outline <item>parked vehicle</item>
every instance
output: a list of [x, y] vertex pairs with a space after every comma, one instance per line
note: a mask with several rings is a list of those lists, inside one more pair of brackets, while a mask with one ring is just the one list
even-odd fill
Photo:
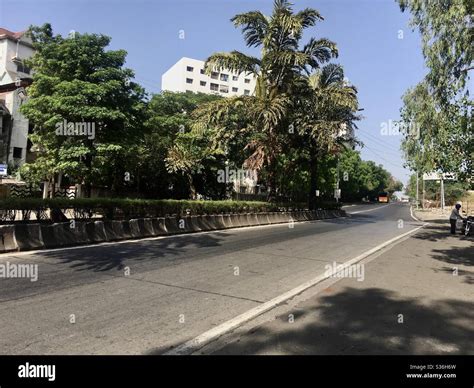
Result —
[[463, 235], [468, 236], [472, 234], [472, 230], [474, 222], [474, 216], [469, 216], [463, 221], [463, 225], [461, 231]]

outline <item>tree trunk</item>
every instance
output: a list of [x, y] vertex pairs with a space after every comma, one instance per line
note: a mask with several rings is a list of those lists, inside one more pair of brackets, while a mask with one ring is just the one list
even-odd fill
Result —
[[267, 187], [267, 202], [275, 202], [277, 197], [276, 190], [276, 160], [277, 159], [273, 158], [270, 161], [268, 170], [267, 183], [266, 181]]
[[[85, 198], [90, 198], [91, 196], [92, 186], [90, 180], [90, 176], [89, 179], [85, 179], [84, 182], [84, 188], [83, 193]], [[92, 155], [88, 154], [87, 154], [84, 159], [84, 163], [87, 168], [88, 173], [90, 174], [92, 170]]]
[[195, 190], [193, 179], [191, 174], [187, 174], [188, 181], [190, 193], [190, 198], [194, 200], [195, 198], [196, 200], [196, 188]]
[[308, 198], [308, 206], [310, 210], [315, 210], [317, 207], [319, 198], [316, 195], [316, 191], [318, 188], [318, 176], [319, 172], [318, 157], [318, 152], [313, 148], [311, 148], [310, 153], [310, 161], [309, 165], [310, 171], [310, 186]]

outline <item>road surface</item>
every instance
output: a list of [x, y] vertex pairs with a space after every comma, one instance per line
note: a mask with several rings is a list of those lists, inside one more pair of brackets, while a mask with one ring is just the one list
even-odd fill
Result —
[[414, 229], [421, 224], [411, 217], [408, 205], [393, 203], [386, 205], [356, 205], [345, 209], [350, 215], [346, 218], [301, 223], [264, 226], [166, 237], [104, 245], [0, 255], [0, 263], [38, 264], [38, 281], [32, 282], [28, 279], [0, 279], [0, 354], [161, 354], [278, 296], [325, 272], [325, 265], [335, 262], [341, 264], [386, 241]]

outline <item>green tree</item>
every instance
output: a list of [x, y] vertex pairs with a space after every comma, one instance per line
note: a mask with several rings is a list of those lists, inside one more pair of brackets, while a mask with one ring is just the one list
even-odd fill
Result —
[[329, 64], [310, 75], [307, 79], [309, 88], [304, 95], [298, 107], [295, 119], [299, 134], [303, 137], [300, 143], [300, 148], [306, 148], [309, 160], [310, 181], [308, 199], [310, 208], [314, 208], [316, 204], [315, 192], [318, 187], [319, 164], [328, 153], [336, 154], [345, 148], [345, 144], [350, 147], [355, 145], [353, 134], [355, 126], [354, 122], [360, 118], [356, 116], [358, 105], [356, 88], [348, 84], [344, 79], [344, 74], [342, 66], [335, 64]]
[[[34, 162], [25, 165], [23, 171], [29, 178], [37, 180], [46, 180], [54, 184], [63, 177], [67, 177], [71, 183], [84, 184], [86, 196], [90, 194], [91, 185], [101, 182], [111, 182], [117, 179], [113, 166], [123, 158], [140, 135], [144, 114], [143, 89], [129, 80], [133, 77], [133, 71], [124, 67], [126, 52], [122, 50], [106, 50], [111, 38], [103, 35], [74, 33], [68, 39], [54, 34], [50, 25], [46, 24], [41, 27], [31, 27], [29, 31], [32, 37], [36, 51], [29, 63], [34, 71], [34, 81], [29, 90], [29, 99], [22, 107], [22, 113], [35, 125], [31, 140], [38, 151], [38, 157]], [[70, 123], [81, 126], [87, 123], [96, 130], [85, 135], [82, 131], [63, 133], [58, 132], [59, 126], [66, 122], [67, 131]], [[104, 177], [104, 166], [108, 166], [110, 176]]]
[[305, 82], [303, 75], [309, 73], [331, 58], [337, 56], [337, 50], [334, 43], [326, 39], [311, 38], [305, 45], [301, 46], [304, 30], [315, 25], [319, 21], [324, 19], [315, 9], [307, 9], [294, 13], [288, 0], [275, 0], [272, 14], [269, 18], [257, 10], [237, 15], [232, 20], [236, 27], [241, 27], [247, 46], [261, 48], [261, 58], [252, 57], [237, 51], [226, 53], [216, 53], [210, 56], [206, 62], [207, 74], [224, 69], [255, 76], [257, 80], [255, 92], [253, 96], [231, 98], [215, 108], [204, 121], [216, 123], [220, 119], [227, 121], [226, 113], [232, 110], [232, 105], [242, 106], [246, 116], [245, 127], [240, 129], [248, 140], [244, 150], [249, 153], [244, 163], [245, 167], [263, 172], [269, 192], [268, 200], [274, 199], [277, 191], [277, 182], [278, 156], [281, 155], [288, 141], [290, 123], [289, 118], [292, 108], [299, 97], [298, 91]]
[[460, 179], [466, 181], [472, 178], [473, 170], [474, 145], [472, 108], [473, 104], [467, 82], [470, 73], [474, 68], [474, 33], [473, 24], [474, 6], [472, 0], [427, 1], [422, 0], [398, 0], [402, 11], [408, 10], [412, 13], [411, 25], [420, 30], [423, 53], [428, 72], [424, 80], [405, 94], [402, 115], [405, 127], [416, 125], [416, 137], [413, 137], [413, 130], [406, 137], [403, 147], [409, 167], [418, 171], [442, 171], [457, 172]]

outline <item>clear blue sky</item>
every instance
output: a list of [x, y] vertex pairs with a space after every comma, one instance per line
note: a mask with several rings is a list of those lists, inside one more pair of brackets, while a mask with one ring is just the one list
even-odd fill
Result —
[[[246, 49], [239, 30], [235, 29], [229, 20], [235, 14], [257, 9], [267, 14], [271, 12], [272, 0], [145, 0], [132, 1], [104, 0], [0, 0], [0, 26], [15, 31], [25, 30], [30, 24], [39, 25], [49, 21], [56, 33], [65, 34], [72, 30], [80, 32], [102, 33], [112, 37], [111, 49], [125, 49], [128, 53], [127, 66], [135, 71], [137, 80], [150, 92], [160, 92], [161, 74], [183, 56], [204, 60], [214, 51], [229, 51], [235, 49], [257, 55], [258, 51]], [[402, 167], [403, 163], [399, 149], [401, 136], [381, 136], [381, 125], [398, 119], [402, 95], [406, 89], [420, 81], [426, 72], [423, 62], [419, 33], [412, 31], [408, 24], [409, 14], [402, 14], [395, 0], [294, 0], [294, 9], [298, 10], [308, 7], [316, 8], [323, 16], [325, 20], [307, 31], [306, 38], [312, 36], [329, 38], [337, 43], [340, 55], [336, 61], [344, 66], [346, 75], [352, 83], [358, 87], [360, 103], [365, 119], [358, 124], [357, 137], [367, 145], [362, 150], [362, 158], [380, 163], [396, 177], [406, 183], [410, 173]], [[179, 30], [184, 30], [185, 39], [179, 39]], [[403, 39], [399, 39], [399, 30], [403, 30]]]

